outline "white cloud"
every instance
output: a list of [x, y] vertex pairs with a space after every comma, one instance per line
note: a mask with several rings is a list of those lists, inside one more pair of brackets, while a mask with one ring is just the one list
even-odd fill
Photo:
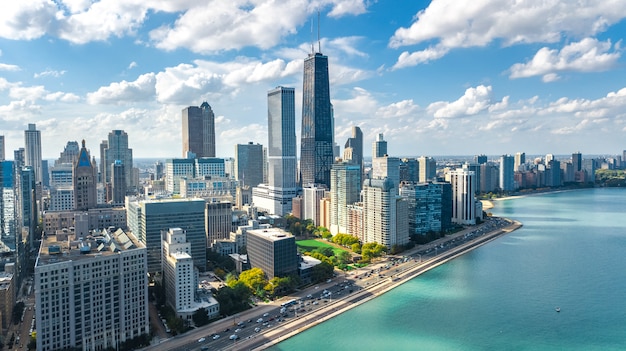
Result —
[[138, 67], [138, 64], [134, 61], [130, 63], [127, 68], [130, 69], [137, 67]]
[[16, 65], [0, 63], [0, 71], [19, 71], [20, 69], [20, 67]]
[[153, 99], [156, 93], [156, 87], [155, 89], [156, 80], [154, 72], [139, 76], [134, 82], [129, 82], [125, 81], [112, 83], [108, 86], [99, 88], [96, 92], [90, 93], [87, 94], [87, 101], [91, 104], [111, 104], [130, 103], [149, 100]]
[[341, 17], [345, 15], [359, 15], [367, 12], [367, 6], [364, 0], [340, 0], [335, 3], [332, 9], [329, 14], [330, 17]]
[[392, 68], [392, 70], [409, 67], [435, 60], [436, 60], [444, 56], [450, 50], [443, 47], [431, 47], [426, 49], [419, 51], [411, 53], [405, 51], [399, 56], [397, 61]]
[[412, 99], [408, 99], [393, 103], [386, 106], [380, 107], [377, 111], [377, 115], [386, 118], [397, 118], [402, 117], [409, 116], [415, 113], [420, 110], [419, 106], [415, 104]]
[[50, 0], [26, 0], [22, 1], [3, 1], [2, 8], [0, 12], [0, 37], [15, 40], [23, 39], [28, 40], [34, 39], [43, 36], [46, 32], [50, 30], [55, 19], [56, 7], [55, 3]]
[[[588, 37], [604, 31], [610, 26], [626, 18], [626, 2], [618, 1], [591, 0], [578, 3], [574, 6], [568, 2], [535, 0], [522, 1], [496, 0], [479, 0], [468, 2], [462, 2], [454, 0], [441, 0], [431, 2], [427, 8], [417, 13], [411, 26], [398, 28], [390, 40], [389, 47], [396, 48], [434, 41], [436, 47], [449, 49], [462, 47], [485, 46], [499, 39], [505, 46], [520, 43], [554, 43], [560, 41], [564, 36], [573, 37]], [[414, 60], [414, 64], [422, 63], [422, 60]]]
[[65, 74], [67, 72], [64, 70], [60, 71], [54, 70], [47, 70], [42, 72], [34, 74], [34, 78], [50, 77], [54, 77], [57, 78]]
[[474, 88], [468, 88], [465, 92], [465, 94], [456, 101], [450, 102], [441, 101], [432, 103], [427, 107], [427, 111], [436, 118], [451, 118], [475, 115], [487, 109], [492, 105], [491, 103], [492, 87], [480, 85]]
[[532, 60], [524, 64], [520, 63], [513, 65], [510, 69], [510, 78], [522, 78], [536, 76], [543, 76], [544, 82], [550, 82], [559, 78], [557, 72], [570, 71], [592, 72], [605, 71], [615, 66], [621, 55], [620, 51], [609, 52], [612, 47], [610, 40], [603, 42], [593, 38], [586, 38], [579, 42], [569, 44], [560, 50], [552, 50], [546, 47], [541, 48], [535, 55]]

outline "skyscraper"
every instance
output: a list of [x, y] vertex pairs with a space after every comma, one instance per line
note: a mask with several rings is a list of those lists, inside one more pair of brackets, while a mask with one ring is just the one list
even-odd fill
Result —
[[5, 140], [4, 135], [0, 135], [0, 162], [5, 160]]
[[502, 191], [511, 191], [515, 190], [514, 177], [514, 157], [510, 155], [502, 155], [500, 158], [500, 187]]
[[514, 170], [515, 172], [520, 171], [520, 166], [524, 164], [525, 164], [526, 161], [524, 152], [518, 152], [515, 154], [514, 165]]
[[358, 126], [352, 126], [352, 135], [345, 143], [343, 159], [351, 164], [355, 164], [359, 165], [361, 169], [361, 173], [363, 173], [363, 134], [361, 130]]
[[95, 208], [97, 204], [97, 165], [91, 160], [89, 151], [85, 148], [85, 141], [84, 139], [78, 157], [74, 162], [73, 169], [74, 204], [74, 210], [87, 210], [91, 208]]
[[436, 160], [431, 157], [422, 156], [418, 158], [419, 168], [419, 182], [425, 182], [436, 179]]
[[237, 144], [235, 147], [235, 175], [237, 180], [242, 181], [243, 185], [245, 185], [253, 187], [263, 183], [263, 145], [250, 142], [247, 144]]
[[334, 129], [332, 105], [330, 99], [328, 65], [328, 57], [318, 53], [310, 53], [304, 63], [303, 94], [301, 137], [300, 178], [300, 183], [304, 186], [311, 184], [319, 184], [328, 187], [330, 186], [330, 170], [334, 160], [333, 155]]
[[390, 249], [396, 245], [403, 245], [407, 244], [409, 240], [408, 223], [408, 207], [406, 202], [397, 195], [396, 187], [388, 177], [383, 179], [366, 179], [363, 185], [363, 237], [364, 243], [375, 242], [385, 246]]
[[[450, 181], [452, 189], [452, 221], [462, 225], [471, 225], [476, 224], [476, 217], [475, 192], [474, 185], [475, 187], [474, 172], [463, 168], [459, 168], [450, 172]], [[513, 162], [511, 162], [511, 167], [512, 169]]]
[[41, 133], [36, 128], [36, 124], [28, 124], [28, 128], [25, 132], [25, 165], [33, 167], [35, 174], [35, 179], [37, 183], [41, 183], [43, 179], [42, 168], [41, 161], [42, 163], [42, 158]]
[[205, 100], [200, 107], [192, 106], [186, 108], [182, 110], [182, 125], [183, 157], [187, 157], [189, 153], [193, 153], [197, 158], [206, 157], [216, 157], [215, 145], [216, 141], [215, 136], [215, 117], [210, 105]]
[[292, 211], [292, 199], [296, 196], [297, 188], [297, 169], [295, 119], [295, 89], [279, 86], [268, 92], [268, 141], [267, 145], [268, 173], [268, 184], [252, 188], [253, 196], [253, 201], [256, 206], [278, 215], [284, 215]]
[[385, 141], [382, 133], [379, 133], [376, 138], [372, 145], [372, 159], [378, 157], [382, 157], [387, 154], [387, 142]]
[[577, 152], [572, 154], [572, 158], [573, 170], [575, 172], [581, 171], [582, 169], [582, 154], [579, 152]]
[[132, 150], [128, 146], [128, 134], [122, 130], [113, 130], [108, 134], [108, 138], [104, 152], [104, 172], [103, 181], [106, 185], [112, 183], [112, 179], [111, 166], [119, 160], [123, 166], [124, 170], [124, 178], [127, 189], [131, 189], [134, 187], [132, 174], [133, 166], [133, 159]]
[[348, 233], [348, 217], [347, 206], [351, 205], [360, 200], [360, 194], [362, 179], [361, 167], [357, 164], [352, 164], [345, 162], [333, 164], [331, 172], [330, 203], [331, 201], [330, 218], [330, 230], [332, 234], [343, 233]]

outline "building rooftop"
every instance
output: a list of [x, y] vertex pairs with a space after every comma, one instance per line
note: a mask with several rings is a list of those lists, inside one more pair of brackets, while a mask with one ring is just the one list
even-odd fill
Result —
[[146, 247], [134, 235], [125, 233], [121, 228], [114, 231], [105, 229], [101, 231], [94, 231], [89, 235], [84, 238], [76, 238], [74, 235], [66, 233], [60, 233], [56, 235], [45, 235], [42, 240], [40, 251], [37, 260], [36, 266], [41, 266], [49, 264], [68, 261], [72, 261], [99, 256], [114, 255], [120, 252], [133, 249]]
[[288, 239], [293, 238], [292, 234], [282, 229], [278, 228], [265, 228], [263, 229], [257, 229], [247, 230], [247, 234], [252, 234], [264, 237], [269, 240], [276, 241]]

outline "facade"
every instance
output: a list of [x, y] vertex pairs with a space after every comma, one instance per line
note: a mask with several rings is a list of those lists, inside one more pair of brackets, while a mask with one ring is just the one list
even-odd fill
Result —
[[[390, 249], [396, 245], [404, 245], [408, 243], [409, 239], [408, 226], [408, 214], [405, 204], [401, 205], [403, 209], [404, 217], [398, 217], [397, 209], [398, 203], [396, 187], [388, 177], [383, 179], [369, 179], [364, 181], [363, 188], [363, 235], [364, 243], [375, 242], [385, 246]], [[407, 223], [398, 223], [399, 220]]]
[[473, 186], [475, 185], [474, 176], [474, 172], [463, 168], [459, 168], [449, 173], [452, 190], [452, 222], [464, 225], [472, 225], [476, 224], [476, 216], [475, 193]]
[[372, 159], [372, 179], [378, 179], [389, 178], [393, 183], [397, 191], [400, 183], [400, 159], [396, 157], [392, 157], [385, 155], [381, 157], [377, 157]]
[[120, 160], [116, 160], [109, 166], [111, 175], [110, 186], [111, 194], [109, 202], [114, 205], [123, 205], [127, 191], [126, 165]]
[[268, 185], [253, 189], [253, 201], [256, 205], [272, 214], [285, 215], [292, 211], [292, 200], [297, 194], [297, 171], [295, 121], [295, 89], [280, 86], [268, 92], [268, 144], [267, 151], [268, 169]]
[[0, 162], [5, 161], [5, 139], [4, 135], [0, 135]]
[[348, 217], [347, 206], [360, 201], [361, 183], [362, 185], [361, 172], [361, 168], [359, 164], [352, 164], [345, 162], [334, 164], [331, 170], [331, 180], [330, 201], [331, 205], [330, 214], [330, 225], [329, 229], [333, 235], [339, 233], [347, 233], [348, 229]]
[[522, 170], [519, 168], [526, 163], [526, 156], [524, 152], [517, 152], [514, 157], [514, 171], [518, 171]]
[[361, 174], [363, 174], [363, 134], [361, 130], [358, 126], [352, 126], [352, 132], [351, 136], [346, 142], [344, 148], [343, 160], [352, 164], [356, 164], [360, 166], [361, 170]]
[[85, 211], [44, 211], [42, 218], [44, 234], [53, 234], [64, 229], [69, 230], [69, 228], [85, 228], [84, 232], [110, 227], [127, 229], [127, 222], [126, 209], [123, 207], [114, 207], [110, 208], [96, 208]]
[[226, 177], [226, 173], [225, 160], [222, 158], [212, 157], [196, 158], [195, 161], [195, 178], [216, 177]]
[[510, 155], [502, 155], [500, 158], [500, 189], [503, 191], [511, 191], [515, 190], [514, 173], [514, 157]]
[[37, 350], [45, 351], [75, 348], [83, 350], [103, 350], [109, 348], [115, 348], [123, 342], [148, 333], [150, 328], [148, 308], [148, 282], [146, 272], [146, 249], [135, 237], [119, 230], [115, 232], [95, 233], [93, 239], [85, 240], [64, 236], [49, 235], [44, 237], [35, 266], [35, 281], [37, 340]]
[[324, 196], [327, 189], [313, 185], [311, 186], [303, 187], [303, 212], [303, 219], [311, 219], [316, 226], [320, 226], [320, 201]]
[[5, 272], [0, 272], [0, 330], [4, 331], [8, 329], [12, 322], [13, 308], [15, 304], [15, 297], [16, 295], [14, 286], [15, 282], [14, 274]]
[[303, 187], [312, 184], [319, 184], [329, 188], [330, 184], [330, 170], [334, 160], [333, 154], [334, 130], [333, 111], [330, 96], [328, 65], [328, 57], [319, 53], [310, 53], [304, 64], [303, 95], [301, 132], [300, 181]]
[[480, 174], [479, 191], [483, 193], [494, 192], [499, 186], [499, 169], [494, 164], [490, 163], [485, 163], [480, 165]]
[[400, 163], [399, 172], [400, 182], [404, 181], [411, 182], [419, 182], [419, 161], [415, 158], [403, 158]]
[[420, 183], [436, 180], [436, 161], [433, 157], [422, 156], [418, 158], [419, 168], [419, 181]]
[[98, 202], [97, 195], [97, 168], [95, 162], [91, 160], [89, 152], [85, 146], [85, 142], [83, 139], [79, 155], [75, 161], [73, 167], [73, 178], [74, 200], [74, 209], [79, 210], [86, 210], [96, 207]]
[[171, 228], [162, 231], [163, 242], [162, 261], [163, 281], [166, 299], [166, 303], [176, 311], [178, 316], [178, 311], [185, 311], [193, 308], [195, 291], [198, 284], [196, 275], [194, 270], [193, 259], [191, 255], [191, 244], [187, 242], [185, 232], [180, 228]]
[[0, 161], [0, 240], [6, 251], [15, 251], [17, 248], [18, 232], [17, 219], [16, 188], [14, 162], [12, 161]]
[[180, 180], [183, 178], [193, 179], [195, 175], [195, 161], [192, 159], [167, 159], [165, 165], [165, 169], [166, 191], [173, 194], [180, 194]]
[[372, 145], [372, 159], [379, 157], [383, 157], [388, 154], [387, 153], [387, 142], [385, 141], [382, 133], [379, 133], [376, 138]]
[[33, 167], [35, 174], [35, 178], [37, 183], [41, 183], [43, 181], [42, 164], [42, 156], [41, 133], [40, 131], [36, 129], [36, 124], [28, 124], [28, 128], [25, 132], [25, 165]]
[[255, 229], [247, 231], [247, 242], [248, 260], [252, 268], [260, 268], [266, 273], [268, 280], [277, 277], [283, 277], [297, 274], [298, 270], [298, 258], [296, 245], [294, 236], [287, 232], [278, 228], [269, 228], [265, 229]]
[[435, 182], [427, 183], [403, 183], [400, 189], [400, 196], [406, 199], [408, 207], [408, 222], [410, 235], [424, 235], [430, 232], [438, 233], [446, 228], [443, 212], [445, 208], [453, 205], [449, 202], [444, 202], [444, 191], [445, 187], [449, 187], [449, 183]]
[[363, 219], [364, 221], [363, 212], [363, 202], [359, 202], [347, 206], [348, 219], [347, 224], [347, 229], [346, 234], [349, 234], [358, 238], [360, 242], [365, 242], [364, 233], [364, 227]]
[[186, 108], [182, 110], [182, 122], [183, 158], [188, 158], [188, 156], [194, 156], [190, 158], [215, 157], [216, 153], [215, 146], [216, 142], [215, 135], [215, 117], [210, 105], [206, 102], [203, 102], [200, 107], [192, 106]]
[[161, 230], [165, 228], [180, 228], [186, 231], [187, 239], [191, 244], [191, 254], [197, 267], [201, 271], [206, 270], [206, 248], [205, 213], [205, 201], [201, 199], [143, 199], [126, 197], [127, 221], [128, 227], [146, 247], [148, 258], [148, 272], [152, 273], [161, 271]]
[[235, 173], [236, 179], [240, 181], [245, 185], [253, 187], [263, 183], [264, 158], [263, 155], [263, 145], [250, 142], [247, 144], [237, 144], [235, 147]]
[[128, 189], [132, 189], [137, 186], [134, 183], [132, 174], [133, 170], [133, 160], [132, 149], [129, 148], [128, 135], [124, 130], [113, 130], [108, 134], [108, 138], [104, 152], [103, 167], [100, 168], [104, 170], [103, 178], [103, 183], [105, 184], [114, 182], [113, 181], [112, 165], [122, 163], [124, 170], [123, 176], [124, 174], [125, 187]]
[[206, 215], [206, 232], [207, 234], [206, 247], [211, 247], [216, 240], [226, 239], [230, 237], [230, 232], [237, 228], [233, 228], [233, 219], [232, 202], [214, 202], [216, 203], [207, 202], [205, 211]]

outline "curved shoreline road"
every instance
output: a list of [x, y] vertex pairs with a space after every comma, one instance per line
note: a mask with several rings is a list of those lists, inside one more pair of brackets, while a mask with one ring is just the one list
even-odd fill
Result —
[[[389, 261], [376, 263], [361, 269], [354, 275], [340, 276], [329, 283], [309, 288], [275, 302], [254, 308], [176, 337], [165, 340], [160, 344], [150, 346], [145, 350], [200, 350], [201, 346], [211, 350], [263, 350], [350, 309], [368, 301], [425, 272], [497, 238], [521, 227], [521, 223], [502, 218], [492, 217], [479, 226], [472, 227], [403, 253], [404, 256], [396, 256], [396, 263]], [[307, 302], [296, 307], [301, 312], [286, 318], [281, 322], [272, 321], [272, 327], [254, 323], [257, 319], [265, 314], [269, 315], [265, 320], [277, 315], [281, 303], [293, 298], [299, 298]], [[236, 322], [245, 321], [246, 327], [237, 334], [240, 338], [236, 340], [228, 340], [233, 333], [232, 329], [225, 333], [226, 328], [236, 329]], [[321, 290], [334, 291], [331, 299], [306, 299], [307, 294], [319, 297]], [[214, 340], [210, 337], [214, 334], [220, 334], [220, 339]], [[257, 326], [262, 327], [259, 333], [253, 331]], [[206, 339], [199, 342], [200, 337]]]

